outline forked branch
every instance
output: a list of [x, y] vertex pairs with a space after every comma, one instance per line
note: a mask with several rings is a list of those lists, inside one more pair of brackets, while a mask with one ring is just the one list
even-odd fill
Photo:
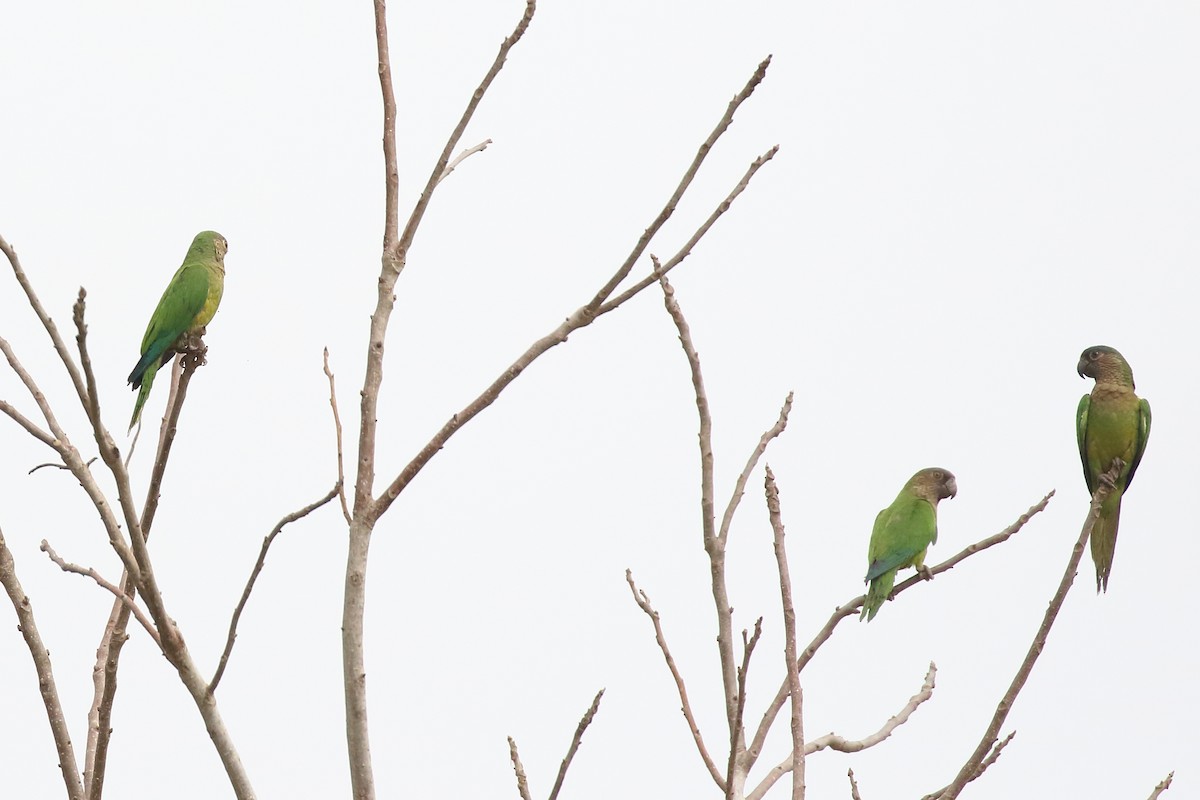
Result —
[[1111, 491], [1122, 464], [1118, 458], [1108, 472], [1102, 475], [1093, 494], [1090, 508], [1059, 585], [1051, 600], [1032, 643], [1012, 682], [1000, 701], [993, 716], [978, 745], [941, 796], [941, 800], [954, 800], [965, 786], [974, 776], [988, 754], [997, 743], [999, 731], [1044, 648], [1051, 628], [1074, 581], [1083, 552], [1098, 518], [1101, 505]]
[[[803, 748], [806, 756], [824, 749], [829, 749], [841, 752], [857, 752], [874, 746], [885, 740], [901, 725], [906, 723], [919, 706], [931, 698], [934, 690], [936, 674], [936, 666], [931, 663], [921, 687], [916, 694], [912, 696], [901, 710], [887, 720], [881, 728], [873, 734], [858, 740], [848, 740], [834, 733], [830, 733], [807, 742]], [[791, 755], [774, 767], [752, 792], [747, 795], [747, 800], [761, 800], [779, 778], [791, 771], [795, 756]]]
[[[929, 570], [932, 575], [938, 575], [951, 569], [966, 558], [1004, 542], [1023, 528], [1032, 517], [1044, 510], [1055, 493], [1053, 490], [1032, 506], [1011, 525], [998, 533], [974, 543]], [[844, 619], [857, 613], [865, 599], [865, 595], [859, 595], [835, 609], [826, 623], [800, 654], [798, 658], [798, 669], [802, 671], [823, 644], [830, 639], [838, 624]], [[760, 756], [767, 736], [788, 696], [788, 686], [785, 678], [765, 714], [747, 751], [751, 764]], [[924, 581], [917, 575], [897, 585], [892, 594], [893, 597]]]
[[38, 684], [56, 747], [58, 760], [69, 800], [82, 800], [84, 795], [82, 782], [52, 669], [49, 652], [42, 640], [34, 617], [31, 602], [24, 592], [16, 574], [14, 560], [0, 530], [0, 580], [12, 604], [18, 620], [18, 626], [29, 650], [38, 676]]

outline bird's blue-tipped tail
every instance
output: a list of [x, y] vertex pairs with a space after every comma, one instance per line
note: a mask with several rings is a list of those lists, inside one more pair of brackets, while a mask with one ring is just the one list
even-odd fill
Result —
[[[140, 377], [139, 382], [133, 385], [138, 389], [138, 393], [133, 412], [127, 433], [137, 424], [140, 418], [143, 407], [149, 395], [157, 369], [144, 370]], [[134, 379], [131, 375], [130, 382], [132, 383]]]
[[890, 570], [870, 580], [870, 585], [860, 615], [860, 621], [871, 621], [877, 613], [892, 591], [896, 574], [895, 570]]

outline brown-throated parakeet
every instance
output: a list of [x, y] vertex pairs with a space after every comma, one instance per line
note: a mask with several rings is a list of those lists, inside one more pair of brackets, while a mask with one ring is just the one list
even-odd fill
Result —
[[1095, 346], [1084, 350], [1077, 365], [1079, 376], [1096, 379], [1091, 394], [1082, 397], [1077, 408], [1077, 439], [1088, 491], [1094, 493], [1101, 476], [1110, 470], [1114, 459], [1120, 459], [1123, 463], [1111, 492], [1100, 507], [1099, 515], [1091, 534], [1091, 553], [1096, 569], [1097, 591], [1106, 590], [1115, 550], [1122, 497], [1129, 486], [1145, 451], [1151, 424], [1151, 413], [1149, 403], [1136, 395], [1131, 367], [1118, 351], [1108, 346]]
[[869, 569], [864, 580], [870, 584], [859, 620], [871, 621], [892, 591], [897, 570], [911, 566], [921, 572], [925, 572], [924, 559], [929, 545], [937, 541], [936, 509], [940, 499], [956, 496], [957, 488], [954, 475], [946, 469], [933, 467], [920, 470], [910, 478], [891, 505], [878, 513], [874, 524], [868, 550]]
[[181, 265], [164, 292], [147, 326], [140, 349], [141, 356], [127, 380], [138, 393], [129, 429], [139, 421], [142, 409], [151, 389], [156, 372], [172, 358], [175, 344], [181, 337], [199, 332], [211, 321], [216, 312], [222, 296], [225, 270], [223, 260], [228, 248], [227, 239], [213, 231], [204, 231], [196, 235]]

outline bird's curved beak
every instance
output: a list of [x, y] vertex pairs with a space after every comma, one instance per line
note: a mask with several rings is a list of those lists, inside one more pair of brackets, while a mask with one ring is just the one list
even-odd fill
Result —
[[1077, 364], [1077, 374], [1082, 378], [1092, 377], [1088, 371], [1089, 363], [1086, 358], [1081, 358]]
[[943, 489], [946, 493], [946, 496], [950, 498], [955, 498], [957, 494], [957, 485], [955, 477], [950, 477], [943, 485]]

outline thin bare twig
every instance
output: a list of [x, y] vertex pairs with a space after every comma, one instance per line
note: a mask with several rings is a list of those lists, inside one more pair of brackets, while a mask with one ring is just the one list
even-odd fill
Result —
[[862, 800], [854, 774], [853, 769], [849, 768], [847, 775], [849, 780], [851, 793], [851, 800]]
[[1174, 774], [1174, 770], [1168, 774], [1164, 780], [1157, 784], [1148, 799], [1149, 800], [1157, 800], [1163, 792], [1167, 790], [1172, 785]]
[[532, 800], [529, 790], [526, 774], [518, 753], [517, 745], [512, 736], [507, 737], [510, 753], [510, 758], [513, 764], [517, 783], [518, 790], [522, 800]]
[[283, 517], [264, 539], [257, 562], [253, 568], [241, 597], [232, 615], [224, 651], [220, 657], [219, 664], [208, 686], [209, 694], [215, 693], [226, 667], [237, 636], [238, 623], [259, 575], [264, 567], [267, 553], [275, 538], [287, 524], [297, 521], [331, 501], [341, 492], [342, 486], [340, 481], [321, 499]]
[[[44, 468], [52, 468], [67, 471], [71, 471], [66, 465], [59, 463], [47, 462], [45, 463], [39, 464], [32, 468], [27, 473], [27, 475], [31, 475]], [[98, 460], [98, 457], [94, 457], [85, 462], [84, 466], [89, 467]]]
[[352, 520], [347, 501], [344, 484], [343, 430], [338, 409], [334, 375], [329, 367], [329, 351], [327, 347], [323, 349], [323, 369], [329, 383], [330, 395], [330, 402], [335, 428], [338, 496], [345, 521], [350, 524]]
[[[806, 756], [824, 749], [829, 749], [841, 752], [857, 752], [876, 745], [888, 738], [898, 727], [906, 722], [919, 706], [931, 698], [935, 686], [936, 666], [931, 662], [923, 683], [918, 691], [897, 714], [888, 719], [878, 731], [860, 740], [848, 740], [834, 733], [827, 734], [805, 743], [804, 750]], [[761, 800], [777, 780], [792, 769], [793, 756], [790, 755], [769, 772], [754, 790], [746, 796], [747, 800]]]
[[725, 797], [729, 800], [736, 800], [735, 795], [738, 787], [737, 770], [740, 754], [739, 744], [742, 734], [747, 689], [748, 671], [753, 651], [761, 637], [763, 617], [759, 617], [756, 621], [753, 635], [748, 638], [746, 629], [742, 630], [743, 658], [737, 674], [738, 684], [737, 713], [729, 742], [729, 755], [727, 764]]
[[659, 613], [653, 608], [647, 594], [636, 586], [630, 569], [626, 569], [626, 580], [636, 603], [650, 619], [654, 628], [657, 642], [673, 678], [682, 704], [681, 710], [687, 722], [700, 755], [715, 782], [722, 792], [726, 792], [726, 782], [708, 752], [689, 702], [685, 684], [668, 646], [663, 633]]
[[[996, 762], [1004, 749], [1012, 740], [1015, 736], [1017, 732], [1013, 731], [1008, 734], [1008, 736], [996, 743], [988, 756], [982, 763], [968, 782], [973, 781], [980, 777], [990, 766]], [[945, 791], [949, 787], [943, 787], [940, 789], [923, 796], [921, 800], [937, 800]]]
[[[709, 153], [731, 124], [740, 105], [750, 98], [765, 77], [772, 58], [768, 55], [758, 66], [743, 88], [730, 101], [725, 112], [705, 141], [701, 143], [693, 159], [673, 193], [656, 218], [645, 231], [619, 269], [594, 297], [591, 304], [597, 309], [597, 315], [607, 313], [658, 280], [657, 274], [653, 273], [610, 301], [610, 296], [630, 272], [653, 238], [674, 212], [679, 202], [691, 184]], [[734, 190], [677, 254], [661, 271], [665, 274], [686, 257], [692, 247], [728, 208], [732, 201], [745, 187], [755, 171], [779, 149], [777, 145], [756, 163]]]
[[87, 394], [83, 380], [73, 360], [67, 347], [51, 317], [47, 314], [22, 267], [15, 251], [7, 241], [0, 235], [0, 252], [4, 252], [8, 259], [18, 282], [23, 290], [32, 308], [50, 337], [53, 347], [60, 357], [71, 379], [81, 403], [86, 408], [88, 404]]
[[438, 177], [435, 186], [450, 175], [465, 159], [476, 153], [484, 151], [487, 147], [493, 143], [490, 138], [473, 146], [463, 150], [451, 161], [446, 166]]
[[782, 406], [776, 423], [762, 435], [736, 482], [734, 491], [726, 507], [717, 535], [723, 541], [727, 541], [733, 517], [745, 492], [745, 487], [758, 462], [764, 454], [769, 443], [783, 433], [786, 428], [793, 402], [794, 392], [789, 392]]
[[[1056, 492], [1052, 490], [1005, 529], [970, 545], [929, 570], [932, 575], [938, 575], [951, 569], [966, 558], [1002, 543], [1021, 530], [1032, 517], [1044, 510]], [[866, 595], [859, 595], [834, 610], [827, 622], [800, 654], [798, 660], [798, 670], [802, 671], [815, 655], [818, 649], [829, 640], [838, 624], [844, 619], [857, 613]], [[785, 679], [759, 725], [748, 751], [752, 764], [760, 755], [768, 733], [788, 696], [788, 685]], [[913, 586], [926, 581], [917, 576], [898, 584], [892, 592], [893, 597]]]
[[95, 427], [99, 422], [100, 407], [97, 387], [87, 347], [87, 327], [84, 319], [86, 304], [86, 289], [81, 286], [78, 291], [77, 299], [73, 307], [73, 321], [77, 330], [76, 340], [87, 387], [85, 409], [89, 420]]
[[100, 586], [109, 592], [131, 611], [141, 625], [161, 649], [162, 645], [159, 635], [152, 622], [148, 619], [132, 597], [123, 593], [119, 587], [104, 578], [93, 568], [86, 568], [67, 561], [58, 555], [46, 539], [42, 539], [40, 548], [62, 571], [90, 578]]
[[[22, 414], [6, 401], [0, 400], [0, 412], [5, 414], [34, 437], [51, 448], [57, 449], [54, 437], [43, 430]], [[6, 341], [0, 338], [0, 349], [4, 349], [7, 345]], [[36, 467], [28, 473], [36, 471]]]
[[33, 613], [31, 602], [22, 587], [16, 574], [14, 561], [3, 535], [0, 530], [0, 581], [9, 597], [17, 616], [18, 626], [29, 650], [38, 676], [38, 684], [56, 747], [59, 763], [69, 800], [83, 800], [83, 788], [68, 728], [58, 694], [48, 651], [40, 636]]
[[974, 774], [997, 741], [999, 730], [1043, 650], [1051, 628], [1073, 583], [1082, 554], [1098, 518], [1100, 506], [1111, 491], [1122, 463], [1117, 459], [1110, 470], [1101, 477], [1093, 494], [1090, 508], [1059, 585], [1051, 600], [1029, 650], [1009, 687], [1001, 699], [994, 714], [977, 747], [942, 795], [940, 800], [954, 800]]
[[782, 519], [779, 493], [773, 472], [768, 464], [765, 470], [765, 495], [774, 538], [774, 549], [778, 566], [784, 622], [785, 642], [785, 663], [791, 704], [790, 727], [793, 745], [792, 758], [792, 800], [803, 800], [805, 793], [805, 747], [802, 712], [803, 696], [799, 678], [796, 649], [795, 614], [785, 544], [785, 531]]
[[[751, 180], [760, 168], [773, 159], [780, 147], [775, 145], [753, 160], [742, 177], [732, 190], [678, 251], [664, 263], [661, 270], [664, 274], [668, 273], [689, 256], [692, 250], [723, 214], [727, 212], [739, 195], [748, 187]], [[599, 305], [596, 311], [597, 318], [617, 308], [649, 286], [657, 281], [657, 275], [653, 272], [635, 283], [623, 292]]]
[[594, 718], [605, 690], [601, 688], [595, 696], [589, 708], [584, 714], [577, 727], [567, 753], [562, 762], [553, 787], [547, 800], [556, 800], [563, 784], [568, 769], [581, 743], [582, 736]]

